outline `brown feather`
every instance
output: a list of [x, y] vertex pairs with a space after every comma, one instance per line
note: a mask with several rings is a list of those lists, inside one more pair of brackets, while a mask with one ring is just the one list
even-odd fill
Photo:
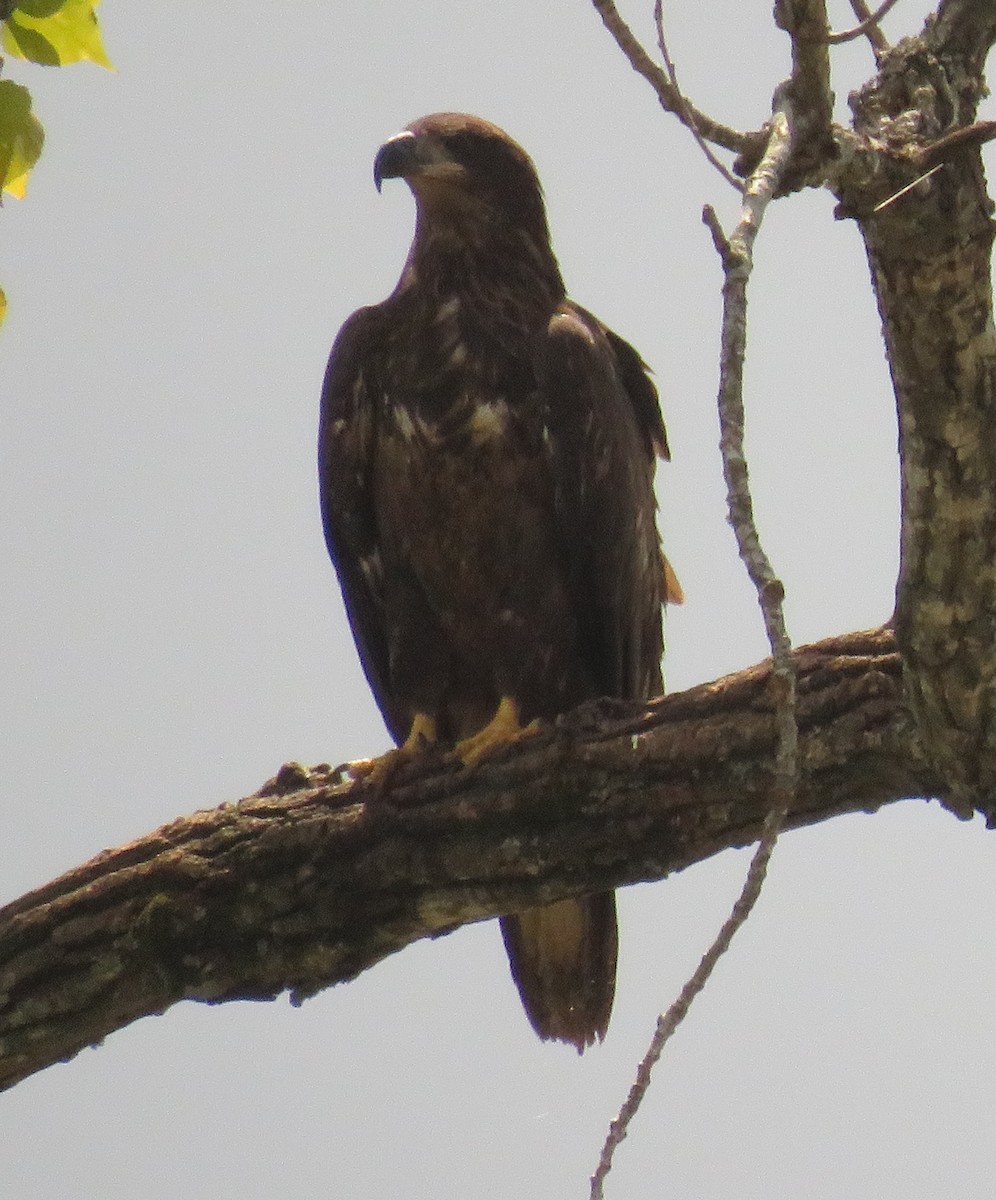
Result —
[[[381, 147], [374, 178], [405, 177], [417, 200], [416, 235], [397, 286], [386, 302], [354, 313], [335, 342], [324, 382], [319, 455], [323, 523], [364, 670], [396, 743], [403, 744], [418, 713], [432, 723], [441, 742], [454, 745], [487, 727], [505, 699], [522, 724], [553, 717], [600, 695], [639, 699], [660, 693], [665, 566], [655, 525], [654, 455], [668, 455], [656, 390], [638, 353], [591, 314], [568, 300], [550, 243], [539, 181], [526, 153], [494, 125], [460, 114], [437, 114], [420, 120]], [[511, 968], [530, 1019], [540, 1035], [584, 1047], [604, 1035], [612, 1005], [616, 958], [615, 897], [604, 893], [510, 915], [501, 921]]]
[[579, 899], [570, 899], [501, 918], [501, 928], [513, 975], [531, 1023], [540, 1037], [573, 1043], [580, 1053], [590, 1044], [605, 1037], [614, 997], [617, 948], [616, 899], [611, 891]]

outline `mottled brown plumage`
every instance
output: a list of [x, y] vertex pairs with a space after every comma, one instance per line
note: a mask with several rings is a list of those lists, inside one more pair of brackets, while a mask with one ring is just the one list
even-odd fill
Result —
[[[496, 713], [522, 723], [551, 718], [593, 697], [645, 698], [660, 692], [664, 579], [652, 486], [655, 453], [668, 453], [655, 390], [636, 351], [567, 297], [550, 241], [539, 182], [530, 159], [505, 133], [486, 122], [460, 113], [425, 116], [380, 148], [374, 179], [401, 177], [409, 183], [418, 205], [415, 238], [397, 287], [386, 302], [354, 312], [335, 340], [323, 389], [319, 460], [323, 522], [363, 667], [393, 738], [403, 744], [414, 727], [453, 747], [489, 725]], [[580, 1050], [605, 1033], [613, 1000], [616, 954], [615, 903], [611, 893], [551, 905], [502, 918], [510, 964], [528, 1014], [539, 1035], [573, 1042]], [[504, 736], [508, 722], [494, 722], [494, 736]]]

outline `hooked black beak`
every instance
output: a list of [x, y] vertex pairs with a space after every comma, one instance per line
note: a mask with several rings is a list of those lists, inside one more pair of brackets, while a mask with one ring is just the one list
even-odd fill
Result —
[[388, 140], [379, 150], [375, 158], [373, 170], [375, 186], [380, 193], [383, 179], [404, 178], [420, 165], [415, 133], [403, 131]]

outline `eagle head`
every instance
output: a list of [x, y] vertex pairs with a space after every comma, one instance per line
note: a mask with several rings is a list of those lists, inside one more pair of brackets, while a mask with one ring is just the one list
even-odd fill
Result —
[[541, 187], [535, 167], [526, 152], [500, 128], [476, 116], [458, 113], [437, 113], [420, 118], [383, 144], [374, 160], [374, 180], [379, 192], [384, 179], [403, 178], [412, 190], [422, 221], [486, 225], [495, 222], [527, 231], [541, 246], [550, 244]]

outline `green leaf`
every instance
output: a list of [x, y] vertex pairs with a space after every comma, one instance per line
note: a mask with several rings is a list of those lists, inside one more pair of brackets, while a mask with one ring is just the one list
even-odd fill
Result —
[[6, 191], [18, 198], [23, 198], [29, 173], [40, 155], [44, 141], [44, 129], [31, 111], [31, 98], [28, 89], [12, 82], [0, 80], [0, 192]]
[[19, 0], [3, 28], [0, 44], [11, 55], [44, 65], [65, 65], [84, 60], [92, 61], [108, 69], [114, 69], [104, 50], [95, 10], [100, 0]]
[[6, 314], [7, 306], [6, 298], [2, 288], [0, 288], [0, 325], [1, 327]]

